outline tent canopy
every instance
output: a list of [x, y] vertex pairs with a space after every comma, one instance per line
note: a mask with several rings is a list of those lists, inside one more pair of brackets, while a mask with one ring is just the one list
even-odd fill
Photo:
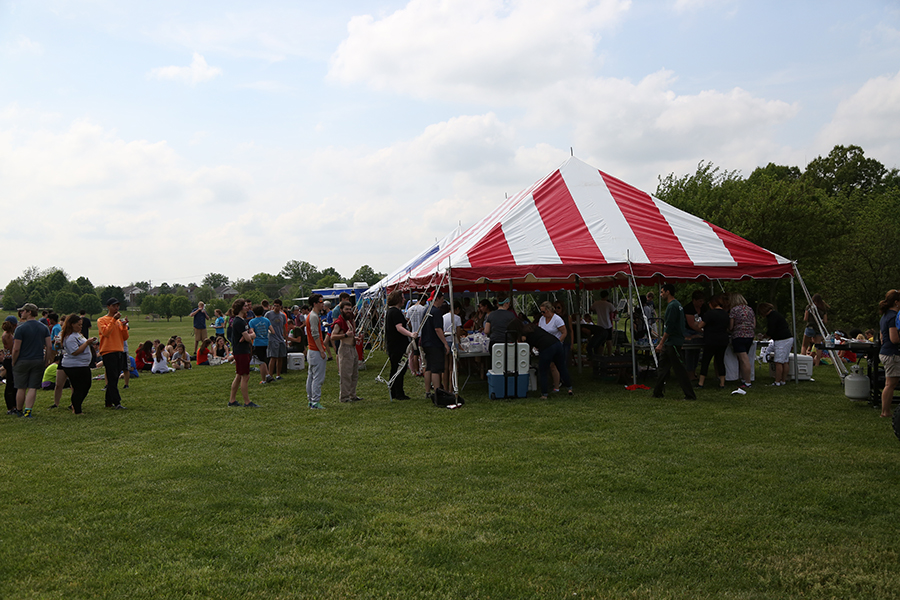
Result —
[[511, 284], [518, 290], [545, 291], [582, 287], [593, 288], [621, 285], [632, 274], [639, 284], [666, 280], [776, 278], [792, 275], [793, 263], [738, 236], [668, 204], [573, 157], [531, 187], [507, 199], [464, 233], [452, 234], [384, 279], [386, 288], [419, 289], [435, 285], [448, 276], [465, 289], [500, 289]]

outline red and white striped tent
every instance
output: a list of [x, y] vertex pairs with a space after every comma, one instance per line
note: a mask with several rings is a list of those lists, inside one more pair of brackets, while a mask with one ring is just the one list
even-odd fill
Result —
[[406, 273], [401, 289], [419, 289], [440, 284], [449, 277], [464, 290], [501, 289], [511, 286], [518, 290], [547, 291], [576, 288], [592, 288], [624, 285], [632, 276], [638, 284], [666, 280], [779, 278], [792, 275], [792, 262], [723, 229], [672, 206], [573, 157], [543, 179], [506, 200], [477, 223]]

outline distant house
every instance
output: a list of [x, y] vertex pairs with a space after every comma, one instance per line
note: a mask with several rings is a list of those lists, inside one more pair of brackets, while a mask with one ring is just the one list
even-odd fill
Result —
[[226, 285], [215, 288], [216, 299], [229, 300], [236, 298], [239, 294], [239, 291], [229, 285]]
[[289, 299], [295, 286], [292, 284], [287, 284], [283, 286], [278, 290], [278, 297], [285, 299]]
[[145, 290], [136, 286], [131, 286], [123, 288], [123, 295], [125, 299], [129, 306], [135, 306], [138, 295], [145, 293]]

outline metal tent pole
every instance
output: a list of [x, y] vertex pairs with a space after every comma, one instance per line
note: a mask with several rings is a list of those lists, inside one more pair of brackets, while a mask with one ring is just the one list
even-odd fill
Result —
[[[577, 320], [576, 342], [577, 346], [577, 361], [578, 373], [582, 375], [583, 369], [582, 342], [581, 320], [580, 315]], [[582, 309], [581, 302], [581, 292], [580, 279], [576, 274], [576, 304], [579, 314]], [[572, 328], [574, 329], [576, 325], [572, 324]], [[571, 312], [569, 318], [571, 323]]]
[[797, 344], [797, 328], [796, 309], [795, 294], [794, 277], [792, 274], [790, 281], [790, 285], [792, 308], [792, 322], [793, 344], [793, 360], [794, 380], [795, 384], [799, 382], [797, 351], [798, 351]]

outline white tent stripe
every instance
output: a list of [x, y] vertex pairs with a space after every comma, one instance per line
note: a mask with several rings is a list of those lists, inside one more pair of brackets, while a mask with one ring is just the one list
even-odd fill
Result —
[[684, 211], [679, 210], [655, 197], [651, 197], [660, 212], [669, 224], [688, 256], [694, 264], [699, 264], [721, 266], [736, 266], [737, 264], [722, 241], [705, 221]]
[[562, 264], [560, 258], [535, 205], [533, 196], [530, 194], [501, 219], [501, 226], [511, 253], [517, 265], [552, 264]]

